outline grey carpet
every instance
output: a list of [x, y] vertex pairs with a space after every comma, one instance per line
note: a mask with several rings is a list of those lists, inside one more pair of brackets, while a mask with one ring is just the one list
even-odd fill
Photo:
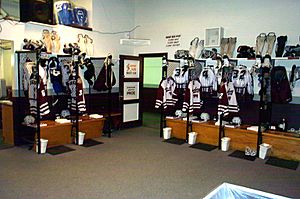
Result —
[[165, 144], [159, 136], [158, 129], [142, 127], [114, 132], [112, 138], [104, 137], [96, 140], [106, 143], [89, 148], [73, 145], [69, 145], [76, 151], [55, 156], [47, 154], [39, 155], [31, 151], [18, 147], [0, 151], [0, 199], [30, 199], [35, 198], [64, 199], [68, 198], [77, 199], [126, 199], [189, 199], [202, 198], [209, 192], [222, 183], [226, 182], [300, 199], [300, 169], [294, 170], [280, 168], [265, 164], [264, 160], [258, 159], [254, 162], [228, 157], [229, 152], [214, 150], [208, 153], [204, 151], [191, 149], [188, 144], [181, 145]]

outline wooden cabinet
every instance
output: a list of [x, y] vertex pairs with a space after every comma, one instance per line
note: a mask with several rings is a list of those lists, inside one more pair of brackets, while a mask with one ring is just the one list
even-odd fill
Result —
[[51, 147], [56, 146], [67, 144], [71, 144], [72, 142], [71, 137], [71, 133], [72, 123], [67, 123], [61, 124], [54, 121], [47, 120], [45, 121], [41, 121], [42, 124], [47, 124], [47, 126], [41, 126], [40, 129], [40, 138], [49, 140], [48, 141], [48, 143], [47, 148]]
[[13, 108], [12, 104], [8, 104], [4, 103], [6, 104], [2, 104], [2, 122], [3, 138], [3, 142], [6, 144], [14, 145], [14, 131], [13, 114]]
[[79, 131], [86, 133], [84, 139], [99, 138], [98, 137], [102, 136], [104, 123], [105, 119], [104, 118], [94, 119], [87, 117], [82, 117], [79, 119], [83, 120], [79, 122]]
[[[273, 131], [267, 131], [262, 134], [262, 142], [272, 145], [271, 156], [284, 159], [300, 161], [300, 134], [299, 137], [292, 136], [292, 134]], [[256, 149], [257, 143], [257, 132], [248, 130], [244, 127], [240, 128], [231, 128], [225, 127], [225, 136], [231, 138], [230, 145], [230, 150], [237, 150], [244, 151], [247, 146], [251, 148]], [[206, 122], [204, 123], [192, 122], [192, 130], [198, 133], [196, 143], [203, 143], [218, 146], [219, 136], [219, 126], [214, 125], [214, 122]], [[186, 121], [181, 120], [177, 119], [167, 119], [167, 126], [172, 128], [172, 132], [171, 136], [176, 138], [185, 139], [186, 131]]]
[[167, 117], [166, 122], [166, 126], [171, 127], [172, 129], [171, 133], [171, 137], [174, 137], [180, 139], [184, 139], [185, 141], [186, 137], [186, 121], [184, 121], [180, 119], [168, 119]]

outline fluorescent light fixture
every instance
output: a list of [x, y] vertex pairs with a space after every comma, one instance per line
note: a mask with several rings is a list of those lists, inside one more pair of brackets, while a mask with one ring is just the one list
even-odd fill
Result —
[[151, 43], [149, 39], [120, 39], [120, 43], [121, 45], [125, 45], [140, 46], [149, 46]]

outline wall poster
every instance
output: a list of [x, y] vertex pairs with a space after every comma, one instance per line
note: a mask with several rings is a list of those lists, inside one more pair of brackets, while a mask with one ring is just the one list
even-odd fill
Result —
[[125, 58], [124, 63], [124, 78], [139, 78], [139, 60], [126, 60]]
[[124, 82], [124, 90], [123, 97], [124, 95], [124, 100], [132, 100], [139, 99], [139, 82]]

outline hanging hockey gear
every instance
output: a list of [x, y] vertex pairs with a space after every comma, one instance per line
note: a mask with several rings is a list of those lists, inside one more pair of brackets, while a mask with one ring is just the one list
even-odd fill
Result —
[[286, 57], [299, 57], [300, 55], [300, 45], [298, 44], [295, 46], [286, 46], [285, 49], [286, 52], [285, 53], [283, 56]]
[[55, 53], [59, 53], [61, 46], [60, 42], [60, 38], [57, 32], [56, 31], [52, 31], [51, 33], [52, 47], [52, 52]]
[[157, 91], [157, 96], [155, 106], [155, 108], [158, 108], [163, 107], [164, 110], [168, 112], [169, 111], [173, 109], [174, 109], [176, 103], [178, 99], [177, 99], [178, 97], [176, 93], [176, 83], [172, 76], [160, 81], [159, 87]]
[[64, 92], [64, 90], [62, 82], [62, 78], [61, 65], [59, 64], [59, 60], [55, 57], [50, 57], [48, 61], [48, 68], [50, 75], [50, 80], [52, 84], [53, 88], [53, 89], [57, 94], [63, 92]]
[[56, 21], [58, 24], [69, 25], [73, 24], [74, 22], [74, 17], [71, 4], [69, 1], [58, 1], [54, 3], [54, 7], [55, 13]]
[[78, 34], [77, 39], [78, 37], [77, 43], [78, 41], [78, 45], [81, 51], [81, 52], [86, 53], [87, 49], [86, 51], [86, 44], [85, 39], [83, 34]]
[[116, 80], [112, 67], [114, 65], [112, 62], [112, 55], [109, 53], [105, 60], [102, 68], [94, 84], [93, 88], [98, 91], [105, 91], [110, 89], [116, 84]]
[[215, 95], [215, 94], [217, 90], [217, 80], [215, 75], [211, 67], [204, 67], [200, 74], [199, 79], [201, 86], [201, 98], [204, 99], [210, 98]]
[[[78, 106], [78, 112], [81, 113], [85, 112], [86, 110], [85, 100], [83, 91], [83, 87], [81, 78], [78, 76], [77, 80], [76, 77], [76, 72], [73, 72], [73, 73], [70, 77], [69, 81], [67, 82], [68, 94], [69, 92], [68, 106], [71, 111], [75, 111], [76, 113], [76, 109]], [[77, 97], [76, 95], [77, 93]], [[77, 101], [77, 105], [76, 103]]]
[[227, 54], [229, 46], [229, 38], [221, 38], [221, 42], [220, 51], [221, 56], [223, 56]]
[[25, 38], [23, 41], [24, 42], [23, 47], [24, 50], [31, 50], [31, 51], [35, 50], [34, 44], [33, 46], [30, 42], [31, 41]]
[[94, 52], [93, 39], [91, 38], [87, 35], [84, 36], [85, 41], [84, 39], [86, 47], [86, 51], [87, 55], [92, 56], [93, 56]]
[[79, 25], [77, 26], [87, 27], [88, 25], [88, 14], [86, 9], [81, 7], [76, 7], [73, 9], [74, 15], [74, 24]]
[[277, 38], [277, 42], [275, 51], [276, 57], [282, 57], [285, 47], [287, 40], [287, 36], [280, 36]]
[[201, 58], [201, 55], [204, 48], [204, 40], [199, 40], [198, 43], [197, 48], [195, 54], [195, 59], [197, 59]]
[[228, 116], [231, 113], [235, 113], [239, 112], [239, 109], [233, 84], [231, 83], [233, 82], [226, 82], [221, 86], [220, 91], [219, 101], [218, 110], [218, 115], [224, 114], [224, 117]]
[[195, 37], [190, 43], [189, 55], [195, 59], [195, 56], [196, 50], [198, 46], [199, 38], [197, 37]]
[[284, 66], [275, 66], [277, 67], [273, 67], [271, 71], [271, 99], [273, 103], [287, 103], [291, 101], [292, 101], [292, 96], [289, 82], [287, 76], [286, 70]]
[[237, 50], [238, 54], [237, 53], [237, 58], [255, 58], [255, 52], [253, 48], [254, 47], [251, 47], [246, 45], [243, 45], [239, 46]]
[[201, 84], [199, 80], [199, 79], [197, 80], [193, 80], [189, 82], [188, 86], [185, 91], [183, 106], [182, 110], [183, 112], [196, 113], [200, 113], [200, 110], [203, 103], [201, 99]]
[[85, 72], [84, 73], [84, 78], [88, 81], [89, 85], [93, 85], [94, 82], [93, 83], [92, 79], [95, 80], [96, 76], [95, 78], [95, 68], [92, 62], [89, 58], [86, 58], [84, 61], [83, 67], [84, 65], [87, 68]]
[[52, 46], [51, 35], [49, 31], [50, 30], [44, 29], [42, 33], [42, 35], [43, 41], [46, 47], [47, 53], [51, 53], [52, 51]]
[[235, 89], [236, 95], [237, 98], [239, 102], [242, 101], [247, 101], [252, 99], [253, 97], [254, 92], [253, 89], [253, 85], [252, 78], [249, 71], [246, 66], [240, 65], [233, 69], [232, 80], [231, 80]]
[[177, 50], [174, 55], [174, 58], [177, 59], [181, 59], [185, 57], [188, 57], [189, 55], [189, 51], [187, 50]]

